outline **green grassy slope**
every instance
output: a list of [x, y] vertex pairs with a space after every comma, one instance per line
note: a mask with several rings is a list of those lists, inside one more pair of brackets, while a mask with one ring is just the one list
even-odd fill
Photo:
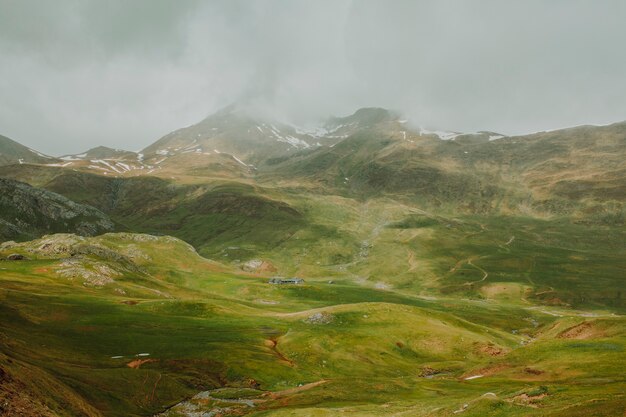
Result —
[[[232, 415], [331, 415], [339, 411], [351, 415], [448, 415], [467, 404], [467, 415], [526, 415], [532, 409], [547, 415], [588, 410], [593, 397], [593, 409], [618, 413], [624, 388], [622, 355], [626, 344], [623, 318], [601, 313], [587, 319], [571, 308], [558, 317], [535, 308], [532, 303], [478, 302], [456, 298], [437, 300], [359, 286], [348, 280], [331, 283], [312, 281], [297, 287], [275, 287], [259, 276], [234, 274], [224, 266], [200, 258], [191, 247], [173, 238], [126, 234], [111, 234], [85, 239], [62, 234], [0, 249], [0, 257], [11, 251], [27, 255], [28, 261], [0, 261], [2, 314], [0, 351], [5, 359], [1, 368], [26, 394], [38, 399], [46, 389], [45, 408], [61, 415], [152, 415], [202, 391], [231, 386], [237, 390], [215, 392], [210, 401], [190, 401], [205, 412], [230, 404]], [[86, 280], [71, 273], [72, 269], [95, 270], [111, 280]], [[254, 399], [254, 408], [241, 403], [242, 396]], [[167, 415], [175, 415], [185, 407], [176, 405]]]
[[182, 184], [156, 177], [142, 176], [127, 178], [114, 178], [68, 170], [56, 170], [52, 172], [45, 168], [40, 170], [30, 166], [20, 170], [5, 170], [1, 174], [29, 180], [34, 184], [60, 194], [74, 201], [95, 207], [105, 212], [123, 228], [136, 231], [177, 236], [191, 243], [203, 253], [213, 255], [227, 247], [241, 247], [241, 257], [245, 259], [257, 251], [270, 249], [288, 238], [297, 230], [305, 226], [305, 220], [300, 212], [283, 201], [271, 190], [237, 181], [221, 180], [196, 184]]

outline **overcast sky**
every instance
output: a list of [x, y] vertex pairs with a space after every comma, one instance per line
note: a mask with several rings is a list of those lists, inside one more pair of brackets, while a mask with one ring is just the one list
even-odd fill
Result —
[[626, 119], [626, 1], [622, 0], [362, 0], [280, 0], [221, 1], [165, 0], [0, 0], [0, 133], [52, 155], [77, 152], [99, 145], [138, 150], [170, 131], [198, 121], [234, 101], [249, 100], [277, 118], [302, 124], [332, 115], [346, 115], [363, 106], [379, 106], [403, 111], [416, 123], [428, 127], [463, 131], [492, 130], [510, 135], [582, 124], [603, 124]]

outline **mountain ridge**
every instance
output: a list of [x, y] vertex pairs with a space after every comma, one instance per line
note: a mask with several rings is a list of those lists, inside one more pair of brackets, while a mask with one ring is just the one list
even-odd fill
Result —
[[0, 135], [0, 165], [31, 163], [54, 163], [59, 161], [59, 159], [44, 154], [25, 146], [5, 136]]

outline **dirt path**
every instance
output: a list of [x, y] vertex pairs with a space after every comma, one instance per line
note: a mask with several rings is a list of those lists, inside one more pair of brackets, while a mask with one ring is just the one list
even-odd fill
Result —
[[498, 244], [498, 247], [507, 252], [508, 253], [512, 252], [511, 251], [509, 247], [510, 244], [515, 240], [515, 236], [511, 236], [507, 242], [503, 244]]
[[408, 256], [408, 261], [409, 268], [407, 272], [413, 272], [419, 265], [415, 258], [415, 254], [412, 250], [408, 249], [407, 248]]
[[[287, 313], [277, 312], [272, 312], [271, 315], [277, 317], [296, 317], [301, 315], [304, 316], [327, 310], [330, 307], [317, 307], [315, 308]], [[337, 304], [339, 305], [337, 305], [331, 307], [336, 307], [343, 304]]]
[[480, 259], [484, 257], [473, 256], [469, 258], [458, 261], [453, 268], [452, 267], [448, 273], [448, 275], [455, 273], [464, 263], [472, 267], [483, 273], [482, 278], [476, 281], [468, 281], [458, 286], [470, 286], [484, 281], [488, 278], [489, 274], [486, 270], [473, 263], [476, 259]]
[[412, 241], [418, 236], [422, 233], [422, 230], [418, 230], [420, 229], [412, 231], [408, 237], [401, 241], [401, 243], [406, 244], [410, 243]]
[[297, 387], [281, 391], [273, 392], [268, 392], [266, 395], [274, 399], [291, 395], [304, 391], [308, 390], [326, 383], [330, 381], [324, 379], [319, 381], [318, 381], [307, 384], [302, 385]]
[[448, 274], [451, 274], [457, 271], [463, 264], [468, 263], [468, 261], [472, 258], [466, 258], [468, 259], [463, 259], [456, 262], [456, 263], [448, 272]]
[[480, 280], [473, 282], [476, 283], [485, 281], [488, 277], [489, 276], [488, 272], [483, 269], [480, 267], [472, 263], [472, 260], [474, 259], [469, 259], [467, 263], [480, 271], [484, 274], [482, 278]]

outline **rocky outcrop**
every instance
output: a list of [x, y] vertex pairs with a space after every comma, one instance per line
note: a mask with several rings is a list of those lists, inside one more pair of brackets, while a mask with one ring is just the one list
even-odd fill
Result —
[[258, 259], [253, 259], [246, 262], [241, 265], [241, 269], [247, 272], [257, 273], [261, 273], [276, 272], [277, 270], [271, 262]]
[[318, 312], [311, 315], [304, 320], [304, 322], [311, 324], [328, 324], [334, 321], [335, 317], [334, 315], [327, 312]]
[[12, 180], [0, 178], [0, 241], [10, 239], [24, 240], [50, 233], [67, 232], [75, 233], [82, 236], [92, 236], [114, 230], [114, 224], [108, 216], [93, 207], [76, 203], [58, 194], [33, 187], [27, 184]]
[[[53, 234], [32, 241], [18, 243], [11, 241], [0, 243], [0, 253], [10, 251], [12, 253], [4, 258], [8, 260], [12, 258], [16, 260], [33, 259], [49, 259], [59, 261], [52, 269], [57, 275], [72, 281], [80, 281], [84, 286], [99, 287], [114, 283], [116, 279], [126, 276], [149, 276], [148, 272], [141, 266], [135, 263], [134, 259], [145, 259], [146, 255], [133, 244], [110, 248], [97, 238], [92, 239], [72, 234]], [[126, 254], [128, 247], [136, 258]], [[148, 235], [138, 235], [140, 240]], [[128, 234], [121, 234], [122, 237], [133, 236]], [[125, 241], [121, 238], [120, 242]]]

